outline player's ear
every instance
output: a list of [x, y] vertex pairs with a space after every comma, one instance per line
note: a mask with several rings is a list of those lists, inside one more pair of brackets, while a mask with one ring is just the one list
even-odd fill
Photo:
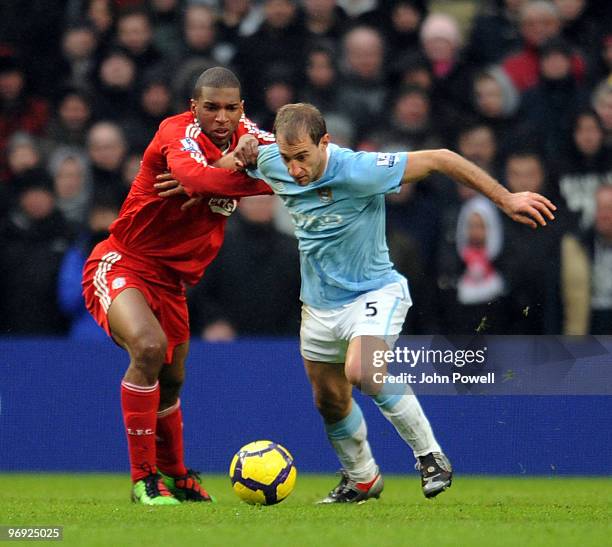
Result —
[[240, 103], [240, 108], [241, 114], [244, 114], [244, 100], [241, 100]]
[[322, 144], [324, 148], [326, 148], [330, 142], [330, 135], [327, 133], [326, 133], [321, 137], [320, 144], [321, 146]]
[[196, 109], [197, 107], [195, 99], [191, 98], [193, 99], [190, 99], [190, 109], [194, 116], [196, 116]]

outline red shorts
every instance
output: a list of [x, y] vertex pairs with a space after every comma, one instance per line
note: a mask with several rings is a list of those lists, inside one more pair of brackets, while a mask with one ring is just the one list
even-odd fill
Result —
[[94, 248], [84, 267], [82, 286], [86, 307], [99, 325], [111, 336], [107, 313], [114, 298], [127, 288], [136, 288], [142, 293], [166, 335], [168, 343], [166, 355], [166, 363], [171, 363], [175, 347], [189, 340], [189, 318], [184, 286], [178, 279], [155, 267], [154, 263], [130, 256], [115, 249], [109, 241], [105, 240]]

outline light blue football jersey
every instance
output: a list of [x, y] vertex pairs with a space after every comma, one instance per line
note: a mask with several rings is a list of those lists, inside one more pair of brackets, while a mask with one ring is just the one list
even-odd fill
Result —
[[336, 308], [352, 301], [365, 292], [379, 289], [387, 284], [403, 279], [395, 270], [389, 256], [385, 233], [385, 194], [399, 189], [407, 158], [407, 153], [356, 152], [330, 144], [328, 148], [328, 163], [321, 178], [305, 186], [298, 185], [289, 175], [276, 144], [260, 147], [257, 168], [249, 171], [250, 175], [264, 180], [281, 199], [291, 214], [299, 244], [302, 283], [301, 300], [307, 305], [321, 309]]

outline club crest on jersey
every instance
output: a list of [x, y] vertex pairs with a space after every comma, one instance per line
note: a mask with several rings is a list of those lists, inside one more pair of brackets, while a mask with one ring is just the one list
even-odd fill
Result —
[[227, 198], [211, 198], [208, 203], [209, 206], [212, 212], [226, 216], [230, 216], [235, 210], [237, 206], [237, 202], [235, 199]]
[[391, 153], [378, 153], [377, 159], [376, 166], [381, 167], [389, 167], [389, 168], [393, 166], [397, 160], [397, 154]]
[[120, 289], [126, 285], [126, 279], [123, 277], [118, 277], [113, 280], [111, 285], [114, 290]]
[[327, 187], [322, 187], [324, 188], [319, 188], [317, 189], [317, 193], [321, 202], [325, 203], [329, 203], [333, 200], [333, 196], [331, 188]]
[[185, 151], [201, 154], [201, 151], [199, 146], [195, 140], [189, 137], [187, 137], [180, 140], [183, 147], [182, 150]]

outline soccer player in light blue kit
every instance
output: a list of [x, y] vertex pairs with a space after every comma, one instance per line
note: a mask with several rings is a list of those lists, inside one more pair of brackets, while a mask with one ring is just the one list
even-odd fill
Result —
[[477, 167], [456, 154], [445, 150], [408, 153], [357, 153], [330, 143], [322, 115], [312, 105], [294, 104], [280, 108], [275, 121], [276, 144], [260, 147], [256, 168], [248, 172], [266, 181], [282, 200], [292, 216], [299, 242], [302, 281], [301, 296], [302, 301], [301, 350], [307, 373], [313, 387], [315, 403], [323, 417], [328, 437], [343, 466], [342, 479], [322, 503], [357, 502], [381, 495], [383, 481], [367, 440], [366, 425], [360, 408], [352, 397], [353, 385], [370, 395], [383, 414], [412, 448], [422, 475], [422, 488], [426, 497], [434, 497], [451, 485], [452, 470], [437, 441], [417, 399], [411, 392], [400, 393], [384, 384], [377, 389], [372, 383], [371, 351], [392, 347], [401, 331], [408, 310], [412, 303], [406, 281], [394, 268], [389, 258], [385, 235], [385, 193], [399, 191], [401, 184], [419, 180], [433, 171], [439, 171], [482, 192], [514, 219], [535, 226], [553, 218], [554, 204], [538, 194], [512, 194]]
[[412, 302], [405, 278], [395, 271], [389, 257], [385, 237], [385, 193], [399, 191], [401, 185], [419, 180], [436, 170], [483, 193], [514, 220], [536, 227], [553, 219], [554, 205], [544, 197], [531, 192], [511, 193], [474, 164], [447, 149], [404, 153], [377, 153], [355, 152], [331, 144], [322, 115], [313, 105], [291, 104], [280, 108], [275, 121], [276, 144], [259, 147], [256, 165], [248, 173], [267, 182], [291, 213], [299, 243], [302, 281], [301, 298], [303, 302], [301, 333], [301, 351], [317, 407], [324, 420], [326, 433], [343, 467], [341, 481], [320, 503], [357, 503], [380, 495], [384, 482], [367, 440], [367, 428], [360, 408], [351, 395], [354, 385], [371, 397], [405, 442], [411, 446], [420, 470], [423, 494], [433, 498], [451, 485], [452, 469], [435, 438], [430, 425], [417, 399], [407, 385], [398, 393], [397, 385], [373, 382], [372, 353], [393, 348]]

